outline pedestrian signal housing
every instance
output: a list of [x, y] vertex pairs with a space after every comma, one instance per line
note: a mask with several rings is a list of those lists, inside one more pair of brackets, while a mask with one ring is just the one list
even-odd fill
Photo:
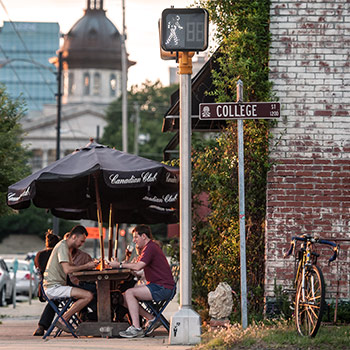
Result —
[[200, 8], [179, 9], [169, 8], [164, 10], [163, 9], [161, 23], [161, 48], [165, 51], [172, 52], [197, 51], [195, 52], [207, 50], [208, 45], [208, 36], [209, 16], [207, 10]]

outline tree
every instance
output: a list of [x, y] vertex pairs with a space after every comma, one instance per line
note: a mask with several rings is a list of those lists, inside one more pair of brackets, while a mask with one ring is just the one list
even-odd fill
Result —
[[[211, 211], [206, 219], [193, 215], [193, 293], [194, 305], [205, 319], [208, 315], [207, 294], [216, 288], [219, 282], [228, 282], [239, 297], [240, 291], [239, 209], [238, 182], [237, 130], [236, 122], [232, 122], [217, 138], [206, 143], [200, 142], [194, 143], [194, 151], [192, 155], [193, 172], [192, 176], [193, 202], [194, 214], [201, 205], [208, 205]], [[244, 82], [244, 101], [267, 101], [271, 99], [271, 84], [268, 80], [269, 20], [269, 0], [239, 0], [235, 1], [219, 0], [199, 1], [209, 11], [211, 20], [217, 27], [216, 38], [220, 46], [216, 58], [220, 69], [212, 72], [215, 90], [211, 92], [216, 98], [216, 102], [229, 102], [236, 101], [236, 84], [239, 78]], [[244, 125], [245, 189], [245, 209], [247, 242], [247, 267], [248, 305], [250, 314], [262, 313], [264, 278], [264, 224], [266, 207], [265, 198], [267, 172], [269, 168], [268, 151], [270, 122], [262, 120], [245, 120]], [[208, 203], [204, 203], [199, 200], [201, 193], [207, 193]], [[239, 312], [240, 298], [236, 298], [236, 307]]]
[[[169, 107], [171, 94], [177, 89], [176, 85], [165, 87], [158, 81], [154, 83], [147, 81], [139, 86], [132, 86], [131, 91], [128, 92], [128, 148], [129, 153], [134, 152], [135, 130], [135, 116], [138, 108], [140, 121], [139, 133], [139, 155], [148, 158], [160, 161], [162, 160], [163, 150], [171, 137], [170, 135], [161, 132], [163, 117]], [[122, 149], [122, 99], [120, 98], [110, 105], [107, 111], [107, 116], [108, 124], [104, 131], [104, 134], [101, 140], [102, 143], [109, 145], [118, 149]]]
[[[22, 234], [39, 236], [40, 238], [44, 239], [45, 232], [52, 227], [53, 223], [52, 216], [47, 210], [42, 208], [38, 208], [32, 205], [27, 209], [19, 210], [18, 212], [11, 215], [7, 215], [3, 217], [0, 217], [0, 241], [5, 237], [9, 235], [16, 234]], [[59, 234], [61, 237], [73, 227], [78, 223], [75, 222], [61, 219], [60, 221]]]
[[[52, 214], [46, 213], [45, 209], [40, 209], [33, 206], [27, 209], [17, 212], [7, 206], [6, 201], [8, 186], [17, 182], [30, 174], [30, 168], [27, 162], [29, 155], [26, 149], [22, 144], [22, 131], [20, 121], [24, 114], [24, 102], [19, 99], [14, 100], [9, 97], [4, 87], [0, 85], [0, 184], [0, 241], [5, 237], [11, 234], [34, 234], [43, 237], [45, 231], [52, 226]], [[62, 224], [60, 228], [60, 233], [63, 234], [69, 230], [72, 226], [72, 222], [61, 220]]]
[[6, 204], [6, 199], [8, 186], [18, 181], [24, 177], [30, 174], [30, 170], [27, 164], [27, 153], [25, 148], [22, 144], [22, 130], [19, 122], [24, 114], [24, 108], [23, 101], [19, 100], [12, 100], [7, 94], [4, 87], [0, 85], [0, 165], [0, 217], [11, 213], [11, 209]]

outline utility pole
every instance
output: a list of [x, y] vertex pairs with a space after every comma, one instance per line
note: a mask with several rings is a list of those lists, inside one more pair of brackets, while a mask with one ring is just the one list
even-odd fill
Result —
[[127, 68], [126, 45], [126, 36], [125, 13], [125, 0], [122, 0], [123, 22], [122, 39], [122, 43], [121, 47], [122, 51], [121, 53], [122, 65], [122, 150], [127, 153], [128, 150], [128, 128], [127, 105]]
[[139, 135], [140, 121], [139, 104], [136, 102], [134, 102], [135, 121], [134, 140], [134, 154], [137, 155], [139, 154], [139, 148], [138, 143]]
[[[56, 133], [56, 160], [60, 160], [60, 142], [61, 120], [61, 113], [62, 91], [62, 51], [59, 51], [58, 56], [57, 77], [57, 92], [56, 96], [57, 102], [57, 112]], [[53, 216], [53, 230], [56, 235], [59, 235], [59, 218]]]

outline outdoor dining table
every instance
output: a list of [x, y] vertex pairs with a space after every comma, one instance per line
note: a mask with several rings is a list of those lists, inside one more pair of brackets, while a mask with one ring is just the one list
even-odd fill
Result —
[[111, 327], [111, 331], [113, 336], [119, 335], [119, 332], [126, 329], [129, 325], [127, 322], [112, 322], [111, 299], [111, 286], [117, 284], [121, 283], [130, 279], [132, 276], [130, 269], [105, 269], [101, 270], [94, 270], [74, 272], [73, 275], [79, 279], [79, 281], [90, 282], [96, 282], [97, 294], [97, 322], [82, 322], [77, 328], [76, 335], [93, 336], [101, 336], [101, 327]]

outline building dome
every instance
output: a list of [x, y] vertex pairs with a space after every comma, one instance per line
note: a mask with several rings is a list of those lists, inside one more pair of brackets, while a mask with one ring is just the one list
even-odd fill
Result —
[[[87, 8], [83, 17], [75, 23], [69, 32], [64, 37], [64, 43], [62, 49], [63, 55], [63, 59], [68, 65], [68, 69], [81, 68], [112, 69], [117, 70], [122, 70], [121, 64], [122, 40], [121, 35], [115, 26], [106, 16], [103, 6], [103, 0], [87, 0]], [[135, 62], [128, 61], [128, 67]]]

